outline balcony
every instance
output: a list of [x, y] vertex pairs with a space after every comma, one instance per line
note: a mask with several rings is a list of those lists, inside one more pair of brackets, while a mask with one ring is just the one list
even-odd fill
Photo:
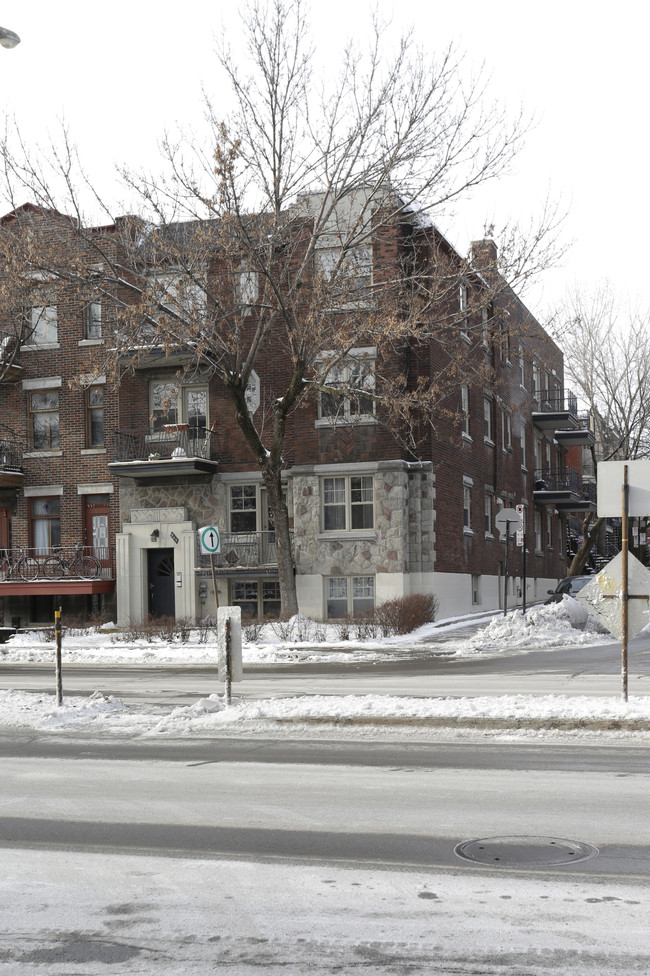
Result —
[[212, 428], [197, 427], [186, 424], [171, 424], [158, 431], [148, 429], [131, 429], [118, 431], [113, 438], [113, 460], [108, 466], [112, 474], [122, 477], [133, 478], [137, 484], [150, 484], [157, 481], [176, 483], [191, 481], [209, 480], [217, 470], [218, 462], [210, 457]]
[[577, 430], [579, 426], [577, 403], [577, 399], [574, 394], [568, 391], [540, 391], [534, 395], [534, 399], [538, 405], [538, 409], [532, 411], [532, 421], [539, 430]]
[[[275, 550], [275, 531], [256, 531], [239, 533], [226, 532], [220, 533], [220, 552], [213, 555], [215, 572], [221, 575], [235, 576], [248, 575], [254, 572], [256, 576], [273, 575], [277, 574], [277, 560]], [[203, 575], [205, 570], [210, 570], [210, 556], [197, 552], [197, 566]]]
[[0, 424], [0, 488], [17, 488], [22, 486], [24, 481], [23, 466], [23, 447], [8, 429]]
[[77, 545], [53, 548], [46, 550], [33, 548], [0, 550], [0, 596], [90, 594], [113, 592], [115, 584], [114, 569], [109, 548], [84, 547]]
[[587, 413], [577, 415], [578, 425], [577, 429], [565, 430], [557, 430], [554, 432], [555, 440], [562, 446], [566, 448], [575, 446], [582, 447], [593, 447], [595, 444], [595, 435], [591, 427], [591, 415]]
[[534, 472], [533, 497], [534, 502], [538, 504], [551, 505], [561, 513], [582, 513], [596, 510], [596, 485], [592, 482], [583, 482], [576, 471], [566, 468], [553, 474], [544, 469], [539, 469]]

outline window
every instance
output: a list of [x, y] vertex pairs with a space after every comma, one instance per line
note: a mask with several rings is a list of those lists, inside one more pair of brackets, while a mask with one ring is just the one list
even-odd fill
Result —
[[471, 578], [472, 602], [473, 605], [477, 605], [481, 603], [480, 592], [480, 575], [472, 575]]
[[53, 547], [61, 546], [60, 517], [60, 497], [55, 497], [31, 498], [31, 540], [37, 555], [46, 555]]
[[373, 476], [342, 476], [322, 478], [323, 520], [323, 531], [337, 531], [371, 529], [374, 525]]
[[546, 542], [548, 549], [552, 548], [553, 538], [553, 534], [552, 530], [553, 524], [552, 512], [548, 509], [546, 512]]
[[333, 619], [342, 618], [348, 615], [356, 617], [373, 608], [375, 600], [373, 576], [360, 576], [356, 577], [331, 577], [326, 579], [326, 613], [327, 619]]
[[466, 438], [470, 438], [470, 424], [469, 401], [469, 387], [465, 386], [461, 386], [461, 402], [462, 424], [462, 433]]
[[275, 538], [272, 534], [274, 529], [272, 513], [268, 505], [266, 489], [257, 483], [230, 485], [229, 502], [230, 506], [229, 515], [230, 532], [238, 533], [270, 532], [269, 541], [273, 542]]
[[487, 308], [483, 307], [481, 311], [482, 343], [484, 347], [488, 348], [488, 338], [489, 334], [488, 330], [489, 320], [489, 314]]
[[208, 387], [181, 386], [175, 381], [169, 379], [153, 381], [150, 385], [150, 415], [152, 432], [162, 431], [166, 425], [187, 424], [192, 430], [205, 433], [208, 423]]
[[60, 448], [59, 431], [59, 393], [58, 388], [31, 392], [29, 396], [29, 424], [31, 433], [32, 447], [35, 451], [41, 451], [54, 450]]
[[464, 485], [463, 490], [463, 525], [464, 529], [469, 530], [471, 529], [471, 487], [467, 485]]
[[244, 485], [233, 485], [230, 489], [230, 528], [232, 532], [255, 532], [257, 528], [257, 491], [255, 483]]
[[512, 441], [511, 418], [509, 413], [504, 409], [502, 409], [501, 417], [502, 421], [502, 448], [504, 452], [510, 451], [512, 448]]
[[91, 302], [84, 307], [84, 338], [90, 340], [96, 340], [102, 338], [101, 306], [101, 302]]
[[86, 443], [88, 448], [104, 446], [104, 408], [103, 395], [104, 389], [102, 385], [89, 387], [86, 392]]
[[518, 361], [519, 383], [522, 388], [525, 388], [525, 363], [523, 347], [519, 345], [518, 356]]
[[244, 315], [250, 314], [253, 306], [257, 303], [259, 296], [259, 282], [258, 273], [250, 268], [246, 263], [242, 263], [237, 273], [235, 289], [236, 301], [240, 309]]
[[534, 467], [538, 476], [541, 477], [543, 473], [543, 462], [542, 443], [541, 438], [535, 438], [534, 451], [535, 458], [534, 459]]
[[232, 605], [241, 607], [242, 615], [255, 618], [270, 615], [278, 615], [280, 611], [280, 590], [279, 581], [273, 580], [233, 580], [231, 584], [231, 599]]
[[350, 248], [344, 255], [340, 247], [320, 248], [315, 253], [316, 272], [324, 279], [331, 282], [333, 303], [342, 306], [370, 300], [372, 285], [372, 248], [368, 246]]
[[467, 284], [461, 283], [459, 287], [459, 299], [460, 321], [460, 327], [461, 335], [466, 336], [468, 335], [468, 293]]
[[493, 497], [492, 493], [486, 491], [485, 495], [484, 512], [485, 531], [486, 535], [492, 535], [492, 511]]
[[484, 440], [493, 443], [492, 428], [492, 402], [488, 397], [484, 397]]
[[538, 362], [533, 362], [532, 373], [532, 393], [534, 398], [537, 399], [541, 396], [541, 368]]
[[526, 455], [526, 428], [525, 423], [522, 419], [520, 422], [520, 438], [521, 460], [521, 466], [524, 470], [527, 468]]
[[57, 307], [55, 303], [41, 306], [33, 306], [28, 311], [28, 320], [27, 324], [29, 332], [26, 343], [34, 345], [49, 345], [58, 343], [58, 328]]
[[537, 552], [542, 552], [542, 517], [540, 509], [535, 509], [534, 516], [535, 546]]
[[[330, 390], [321, 392], [319, 407], [319, 414], [321, 419], [352, 421], [363, 416], [373, 416], [375, 408], [374, 398], [363, 393], [373, 394], [375, 388], [374, 349], [366, 352], [362, 351], [330, 369], [325, 378], [325, 383]], [[335, 392], [339, 388], [342, 392]]]

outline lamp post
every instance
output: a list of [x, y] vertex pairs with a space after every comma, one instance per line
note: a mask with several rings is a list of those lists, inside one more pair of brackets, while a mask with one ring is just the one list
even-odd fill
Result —
[[9, 49], [16, 47], [20, 42], [20, 37], [14, 32], [6, 28], [0, 27], [0, 46]]

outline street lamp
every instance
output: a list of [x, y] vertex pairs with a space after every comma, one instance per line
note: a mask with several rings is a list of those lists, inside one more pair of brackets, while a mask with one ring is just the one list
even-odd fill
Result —
[[16, 47], [20, 42], [20, 37], [14, 32], [6, 28], [0, 27], [0, 46], [9, 49]]

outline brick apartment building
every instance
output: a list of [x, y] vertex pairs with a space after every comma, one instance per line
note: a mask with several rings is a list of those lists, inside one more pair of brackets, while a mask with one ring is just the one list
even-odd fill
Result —
[[[0, 357], [6, 363], [0, 383], [0, 549], [8, 553], [0, 572], [0, 594], [5, 624], [48, 622], [61, 599], [66, 614], [100, 613], [121, 623], [151, 614], [195, 618], [215, 613], [211, 560], [200, 553], [197, 529], [218, 526], [222, 543], [213, 565], [219, 604], [238, 604], [247, 615], [278, 613], [280, 602], [274, 531], [263, 480], [233, 415], [232, 405], [214, 372], [199, 362], [188, 372], [186, 350], [156, 345], [155, 335], [117, 384], [96, 366], [113, 341], [117, 313], [115, 301], [84, 293], [62, 273], [56, 283], [31, 271], [31, 294], [19, 311], [27, 325], [19, 348], [12, 349], [7, 297]], [[499, 279], [493, 242], [477, 242], [469, 268], [430, 223], [408, 226], [421, 266], [443, 252], [453, 267], [468, 267], [454, 291], [453, 328], [446, 341], [396, 348], [394, 369], [433, 383], [445, 359], [460, 356], [467, 367], [432, 425], [424, 425], [417, 457], [406, 457], [402, 441], [381, 421], [381, 404], [373, 396], [375, 367], [393, 368], [359, 329], [360, 345], [338, 369], [342, 392], [322, 392], [291, 415], [287, 431], [284, 473], [299, 606], [303, 614], [324, 619], [359, 613], [395, 595], [435, 592], [443, 615], [503, 607], [505, 548], [494, 522], [501, 507], [525, 506], [529, 603], [539, 599], [567, 572], [567, 519], [594, 506], [590, 488], [566, 465], [566, 450], [587, 443], [592, 435], [580, 425], [574, 398], [564, 390], [562, 353], [516, 295]], [[275, 348], [267, 350], [256, 365], [247, 390], [248, 409], [256, 424], [263, 422], [264, 404], [282, 376], [283, 363]], [[404, 263], [404, 228], [369, 245], [360, 274], [378, 277], [380, 265]], [[521, 549], [510, 546], [508, 604], [521, 603], [523, 566]], [[255, 281], [246, 271], [242, 283], [255, 319]], [[95, 557], [90, 568], [80, 562], [80, 552]], [[14, 212], [1, 220], [6, 230], [17, 216]], [[97, 229], [110, 244], [113, 228]]]

